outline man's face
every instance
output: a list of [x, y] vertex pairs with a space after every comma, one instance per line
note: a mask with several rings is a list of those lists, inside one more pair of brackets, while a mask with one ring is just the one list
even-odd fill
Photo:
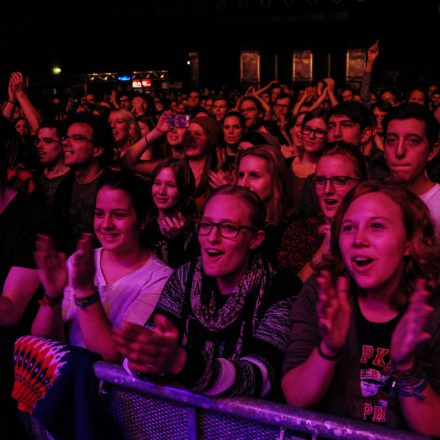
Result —
[[437, 152], [430, 148], [426, 133], [426, 127], [424, 122], [414, 118], [400, 120], [396, 119], [389, 122], [385, 136], [384, 148], [385, 158], [390, 169], [391, 176], [394, 180], [406, 183], [410, 183], [414, 182], [425, 173], [426, 164]]
[[377, 133], [381, 134], [383, 131], [382, 126], [382, 122], [387, 112], [381, 110], [380, 108], [376, 107], [375, 107], [372, 112], [375, 118], [376, 124], [376, 133]]
[[131, 108], [131, 101], [128, 95], [121, 95], [119, 98], [119, 104], [121, 109], [130, 110]]
[[286, 98], [277, 99], [277, 100], [274, 106], [274, 113], [278, 120], [279, 119], [285, 118], [289, 111], [290, 105], [290, 99], [286, 97]]
[[228, 105], [225, 99], [218, 99], [214, 101], [214, 106], [213, 104], [212, 112], [214, 115], [217, 121], [223, 121], [224, 118], [228, 110]]
[[243, 100], [240, 106], [240, 112], [244, 117], [246, 121], [246, 127], [248, 128], [256, 125], [260, 118], [260, 113], [257, 106], [253, 101], [244, 99], [246, 100]]
[[353, 99], [353, 92], [350, 90], [343, 90], [342, 93], [342, 101], [346, 102], [354, 100]]
[[440, 92], [434, 92], [431, 98], [434, 105], [434, 107], [436, 107], [440, 106]]
[[57, 133], [57, 129], [53, 127], [44, 127], [39, 130], [36, 141], [37, 148], [40, 161], [43, 165], [50, 164], [56, 162], [60, 158], [63, 153], [63, 150], [60, 138], [59, 138]]
[[333, 115], [329, 117], [328, 126], [328, 142], [333, 143], [331, 142], [342, 141], [353, 144], [357, 146], [361, 145], [361, 129], [359, 124], [351, 120], [348, 116], [342, 115]]
[[199, 105], [200, 101], [200, 95], [198, 92], [194, 91], [192, 92], [190, 92], [188, 98], [188, 103], [189, 107], [193, 108]]
[[93, 159], [99, 155], [98, 149], [95, 148], [93, 142], [93, 130], [91, 126], [85, 123], [72, 123], [67, 130], [67, 135], [63, 141], [64, 162], [66, 166], [72, 167], [86, 165], [92, 162]]

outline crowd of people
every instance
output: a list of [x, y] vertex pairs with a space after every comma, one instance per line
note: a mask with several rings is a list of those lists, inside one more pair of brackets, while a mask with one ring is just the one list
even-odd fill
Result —
[[[182, 93], [152, 89], [147, 95], [115, 87], [102, 96], [89, 91], [77, 102], [71, 97], [51, 97], [47, 103], [35, 100], [26, 78], [19, 72], [11, 73], [7, 98], [2, 105], [0, 137], [0, 391], [2, 404], [0, 432], [24, 433], [23, 412], [38, 414], [44, 400], [56, 399], [51, 391], [59, 380], [72, 381], [65, 366], [79, 355], [121, 364], [129, 374], [150, 379], [160, 375], [191, 390], [213, 396], [251, 396], [440, 437], [440, 225], [440, 85], [412, 89], [406, 94], [372, 88], [372, 72], [380, 50], [377, 42], [368, 50], [366, 69], [359, 90], [343, 85], [339, 89], [332, 78], [298, 88], [273, 81], [260, 89], [252, 85], [246, 91], [195, 89]], [[59, 352], [46, 370], [42, 366], [55, 346]], [[50, 422], [45, 427], [56, 437], [60, 433]], [[33, 369], [37, 356], [43, 356], [37, 371]], [[83, 374], [94, 376], [90, 367]]]

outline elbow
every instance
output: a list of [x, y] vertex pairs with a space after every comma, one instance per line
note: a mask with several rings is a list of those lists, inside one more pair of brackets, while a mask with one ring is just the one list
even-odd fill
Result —
[[303, 386], [299, 387], [296, 385], [302, 382], [293, 374], [293, 370], [291, 370], [282, 378], [281, 385], [282, 391], [286, 400], [287, 404], [294, 407], [304, 409], [311, 409], [318, 405], [319, 400], [313, 399], [313, 396], [307, 395], [307, 394]]

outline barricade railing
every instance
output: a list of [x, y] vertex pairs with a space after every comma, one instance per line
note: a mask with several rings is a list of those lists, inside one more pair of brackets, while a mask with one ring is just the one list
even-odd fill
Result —
[[250, 398], [213, 398], [194, 393], [174, 385], [170, 386], [155, 381], [141, 380], [130, 375], [120, 366], [103, 362], [97, 362], [94, 367], [96, 376], [103, 381], [103, 401], [115, 425], [126, 440], [194, 440], [198, 439], [205, 440], [279, 440], [312, 438], [385, 440], [392, 439], [411, 440], [428, 439], [428, 437], [401, 430], [394, 430], [380, 426], [290, 407], [286, 405]]

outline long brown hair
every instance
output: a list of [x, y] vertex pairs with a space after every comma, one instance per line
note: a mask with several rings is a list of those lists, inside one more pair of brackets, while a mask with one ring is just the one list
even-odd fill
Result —
[[407, 304], [415, 286], [416, 279], [421, 278], [427, 281], [429, 287], [435, 290], [440, 284], [440, 246], [428, 208], [421, 199], [398, 183], [390, 182], [368, 181], [361, 183], [347, 194], [341, 203], [333, 220], [331, 232], [331, 256], [325, 256], [323, 267], [330, 269], [335, 275], [346, 273], [339, 247], [339, 239], [343, 219], [349, 207], [357, 198], [369, 193], [382, 193], [399, 206], [404, 224], [409, 245], [409, 256], [404, 258], [404, 266], [400, 287], [390, 299], [390, 305], [398, 310], [402, 310]]

